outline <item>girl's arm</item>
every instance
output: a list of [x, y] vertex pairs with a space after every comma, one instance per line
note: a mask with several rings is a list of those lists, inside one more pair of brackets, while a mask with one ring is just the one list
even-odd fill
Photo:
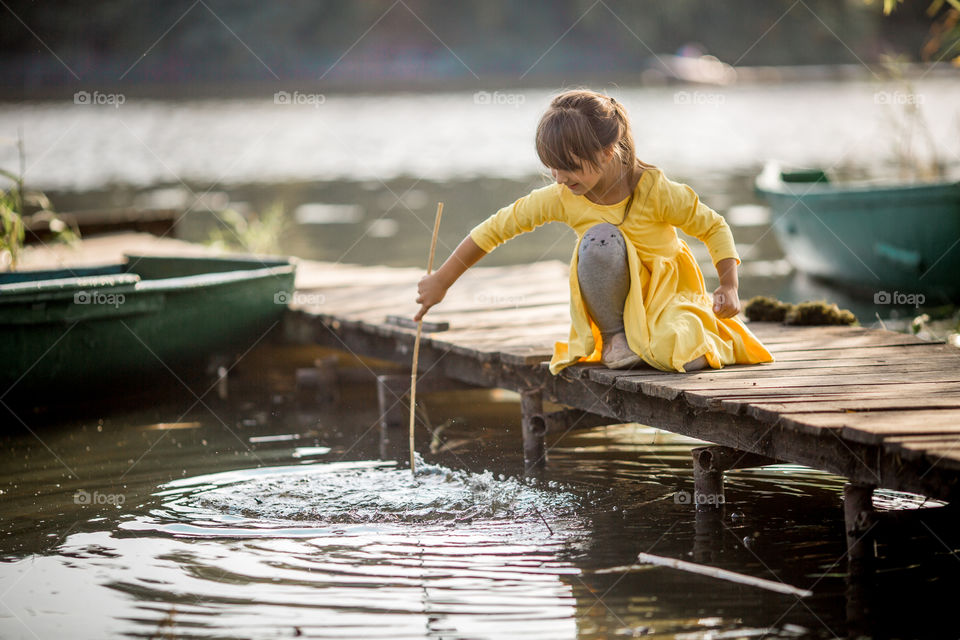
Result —
[[720, 285], [714, 292], [713, 311], [718, 318], [731, 318], [738, 314], [741, 307], [738, 295], [738, 278], [737, 267], [739, 263], [733, 237], [729, 227], [723, 217], [699, 201], [699, 197], [689, 186], [662, 179], [661, 184], [661, 212], [662, 220], [705, 242], [718, 273]]
[[562, 219], [564, 212], [560, 199], [563, 187], [557, 183], [537, 189], [508, 206], [503, 208], [475, 227], [437, 271], [421, 279], [418, 285], [418, 297], [416, 301], [422, 306], [414, 318], [415, 322], [421, 320], [428, 309], [442, 300], [447, 290], [465, 271], [498, 245], [522, 233], [530, 231], [544, 223]]
[[736, 316], [740, 311], [741, 306], [738, 295], [738, 283], [737, 262], [736, 258], [725, 258], [717, 261], [716, 266], [720, 282], [720, 286], [714, 291], [714, 299], [713, 310], [716, 316], [722, 318], [728, 318]]
[[414, 321], [420, 321], [428, 310], [443, 299], [450, 286], [470, 267], [487, 254], [476, 243], [468, 234], [464, 239], [439, 269], [433, 273], [425, 276], [419, 281], [417, 303], [421, 304], [420, 310], [414, 317]]

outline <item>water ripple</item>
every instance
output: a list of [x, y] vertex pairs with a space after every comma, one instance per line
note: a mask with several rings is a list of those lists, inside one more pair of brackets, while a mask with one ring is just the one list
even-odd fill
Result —
[[163, 503], [150, 511], [151, 517], [121, 524], [127, 530], [157, 529], [176, 535], [258, 536], [262, 535], [311, 536], [346, 524], [358, 535], [374, 525], [377, 530], [414, 524], [424, 528], [469, 523], [475, 526], [518, 527], [534, 525], [544, 529], [571, 523], [579, 500], [553, 483], [538, 487], [536, 481], [496, 476], [489, 471], [479, 474], [420, 463], [415, 476], [391, 463], [369, 461], [257, 468], [198, 476], [166, 483], [157, 494]]

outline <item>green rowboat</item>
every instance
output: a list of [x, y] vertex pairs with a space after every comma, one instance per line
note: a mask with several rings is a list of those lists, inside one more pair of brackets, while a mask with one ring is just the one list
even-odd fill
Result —
[[0, 403], [52, 403], [64, 395], [105, 394], [116, 384], [148, 387], [161, 376], [171, 379], [188, 374], [214, 355], [236, 357], [254, 345], [279, 320], [294, 289], [295, 265], [288, 259], [128, 256], [123, 264], [45, 271], [0, 273]]
[[769, 168], [756, 180], [756, 189], [770, 203], [773, 229], [788, 259], [798, 270], [817, 277], [840, 283], [874, 296], [875, 301], [882, 304], [914, 300], [921, 296], [926, 303], [960, 300], [960, 181], [886, 185], [839, 185], [830, 183], [822, 170], [784, 172]]

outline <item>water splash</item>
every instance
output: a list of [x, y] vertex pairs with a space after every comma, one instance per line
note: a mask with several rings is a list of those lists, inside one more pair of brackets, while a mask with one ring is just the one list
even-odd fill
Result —
[[[165, 500], [152, 514], [166, 520], [191, 521], [195, 524], [235, 526], [254, 523], [258, 526], [328, 527], [338, 525], [397, 524], [437, 525], [446, 523], [507, 522], [512, 524], [574, 518], [578, 504], [577, 496], [554, 483], [539, 484], [533, 480], [496, 476], [491, 472], [475, 473], [425, 463], [419, 460], [416, 476], [392, 463], [374, 461], [273, 467], [241, 470], [182, 479], [163, 485], [157, 495]], [[189, 535], [189, 530], [178, 527], [176, 533]]]

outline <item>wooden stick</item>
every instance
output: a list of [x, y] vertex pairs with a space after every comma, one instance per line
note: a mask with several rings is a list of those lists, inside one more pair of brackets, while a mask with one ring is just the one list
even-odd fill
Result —
[[[789, 585], [784, 583], [763, 579], [713, 567], [646, 553], [639, 553], [637, 562], [667, 567], [767, 589], [775, 592], [787, 594], [802, 598], [811, 596], [814, 592]], [[594, 573], [618, 573], [636, 570], [637, 565], [631, 565], [599, 570]]]
[[[422, 317], [417, 324], [417, 331], [415, 339], [411, 371], [411, 377], [410, 396], [409, 441], [411, 473], [415, 475], [415, 457], [414, 440], [416, 388], [418, 360], [420, 342], [423, 325]], [[435, 251], [443, 207], [443, 203], [439, 201], [433, 231], [427, 269], [428, 276], [432, 271]]]

